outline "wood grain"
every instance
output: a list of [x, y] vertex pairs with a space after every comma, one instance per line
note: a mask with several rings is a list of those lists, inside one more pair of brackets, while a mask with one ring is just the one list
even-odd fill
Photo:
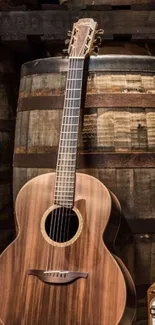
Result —
[[54, 40], [54, 41], [66, 39], [67, 31], [72, 28], [73, 22], [78, 19], [87, 17], [92, 18], [97, 21], [100, 27], [105, 29], [104, 39], [111, 39], [115, 35], [133, 34], [133, 38], [142, 39], [155, 39], [155, 26], [154, 28], [155, 10], [147, 11], [148, 10], [141, 11], [127, 10], [123, 11], [121, 10], [107, 11], [83, 10], [85, 11], [75, 10], [70, 11], [68, 10], [49, 10], [41, 11], [37, 10], [39, 11], [3, 12], [0, 13], [0, 35], [5, 39], [16, 40], [17, 36], [15, 35], [21, 35], [21, 37], [28, 35], [49, 35], [50, 40]]
[[[118, 6], [122, 6], [139, 5], [149, 5], [154, 4], [154, 1], [152, 0], [94, 0], [93, 5], [103, 5]], [[72, 0], [72, 2], [75, 6], [75, 4], [80, 5], [84, 4], [88, 5], [92, 5], [92, 1], [90, 0], [79, 0], [81, 1]]]
[[[125, 279], [126, 270], [122, 264], [124, 270], [122, 275], [120, 268], [108, 250], [103, 242], [102, 234], [109, 220], [113, 201], [114, 211], [120, 207], [115, 200], [111, 201], [110, 195], [104, 185], [94, 178], [87, 175], [77, 174], [76, 180], [75, 199], [75, 205], [82, 214], [84, 224], [82, 232], [79, 238], [70, 246], [63, 248], [51, 246], [45, 240], [41, 233], [40, 226], [40, 222], [44, 213], [53, 203], [53, 197], [55, 174], [52, 174], [46, 174], [35, 178], [24, 186], [18, 197], [16, 205], [16, 211], [19, 225], [19, 233], [17, 239], [5, 250], [0, 259], [0, 275], [1, 291], [4, 294], [0, 296], [0, 316], [5, 325], [25, 325], [40, 324], [49, 325], [53, 324], [62, 325], [66, 324], [71, 325], [76, 322], [77, 325], [87, 324], [92, 325], [111, 325], [118, 324], [121, 318], [121, 324], [130, 324], [134, 315], [134, 287], [128, 273], [126, 281], [129, 282], [130, 291], [132, 292], [132, 299], [129, 299], [127, 308], [125, 307], [127, 291]], [[50, 286], [43, 283], [35, 277], [27, 275], [27, 269], [46, 269], [48, 249], [49, 251], [49, 269], [72, 270], [79, 270], [84, 272], [88, 272], [88, 280], [79, 280], [68, 286]], [[81, 206], [81, 198], [85, 202]], [[67, 311], [62, 314], [62, 310]]]

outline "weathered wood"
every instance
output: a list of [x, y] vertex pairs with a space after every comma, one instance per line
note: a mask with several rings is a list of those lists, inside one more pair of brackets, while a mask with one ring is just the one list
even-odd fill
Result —
[[[149, 93], [128, 93], [115, 93], [111, 94], [106, 92], [102, 94], [88, 94], [86, 95], [85, 104], [85, 108], [98, 108], [102, 107], [111, 108], [125, 108], [132, 107], [137, 108], [142, 107], [140, 108], [146, 107], [155, 108], [155, 97], [153, 91]], [[53, 95], [45, 98], [44, 96], [33, 96], [19, 99], [18, 106], [18, 111], [39, 110], [44, 106], [47, 110], [58, 109], [62, 109], [63, 104], [64, 100], [64, 96], [62, 95], [56, 96], [58, 95]], [[104, 92], [104, 85], [102, 90]], [[144, 87], [143, 90], [144, 92]], [[31, 109], [30, 107], [31, 104]]]
[[7, 53], [2, 46], [0, 49], [0, 230], [2, 227], [3, 222], [4, 224], [3, 231], [1, 230], [0, 235], [0, 252], [9, 244], [13, 237], [13, 233], [12, 231], [14, 218], [13, 215], [12, 192], [12, 158], [13, 154], [14, 132], [15, 122], [14, 124], [15, 114], [15, 96], [17, 100], [17, 88], [16, 83], [14, 63], [11, 55]]
[[62, 10], [58, 11], [52, 10], [54, 11], [10, 12], [0, 12], [0, 35], [5, 36], [5, 35], [9, 36], [10, 35], [16, 39], [16, 34], [27, 35], [50, 35], [50, 38], [54, 40], [64, 40], [67, 34], [67, 30], [71, 29], [74, 21], [80, 19], [78, 18], [90, 17], [94, 18], [98, 23], [101, 28], [103, 27], [105, 31], [103, 38], [107, 38], [111, 39], [111, 36], [118, 34], [121, 35], [127, 34], [136, 36], [140, 35], [140, 39], [145, 39], [152, 34], [152, 38], [155, 38], [155, 28], [154, 24], [155, 16], [155, 11], [137, 11], [127, 10], [124, 12], [120, 10], [112, 11], [105, 11], [101, 12], [95, 11], [72, 11]]
[[[102, 5], [102, 4], [106, 5], [117, 6], [128, 6], [136, 4], [137, 5], [147, 5], [154, 4], [154, 0], [94, 0], [93, 3], [93, 5], [98, 5], [98, 4]], [[72, 0], [71, 2], [72, 4], [76, 4], [78, 5], [83, 4], [92, 5], [92, 1], [90, 0]]]
[[23, 0], [25, 1], [19, 0], [0, 0], [0, 10], [5, 11], [25, 11], [27, 7], [27, 9], [31, 9], [36, 10], [40, 8], [38, 1], [39, 0]]
[[[80, 128], [82, 135], [79, 140], [79, 146], [82, 150], [96, 152], [102, 151], [127, 152], [131, 153], [132, 151], [149, 152], [154, 150], [155, 145], [152, 120], [155, 114], [154, 108], [155, 104], [154, 72], [148, 69], [138, 74], [133, 72], [127, 73], [114, 72], [110, 73], [101, 71], [94, 72], [90, 72], [88, 77], [86, 101]], [[63, 107], [63, 96], [65, 85], [66, 76], [64, 72], [61, 74], [48, 72], [41, 75], [41, 69], [39, 74], [35, 73], [27, 76], [23, 76], [21, 80], [18, 107], [18, 111], [16, 129], [16, 153], [36, 153], [51, 152], [51, 147], [57, 146], [59, 137], [61, 116], [62, 111], [57, 110]], [[153, 156], [149, 155], [146, 161], [138, 164], [135, 155], [135, 163], [133, 155], [133, 161], [127, 166], [134, 167], [137, 163], [137, 167], [143, 164], [149, 167], [154, 167]], [[114, 163], [112, 167], [122, 167]], [[42, 121], [46, 119], [46, 126]], [[52, 129], [50, 135], [48, 129]], [[103, 160], [102, 166], [106, 166]], [[22, 129], [22, 138], [20, 135]], [[48, 67], [50, 61], [48, 59]]]
[[136, 286], [137, 298], [137, 307], [135, 323], [138, 324], [145, 320], [147, 321], [148, 312], [147, 309], [147, 290], [152, 282], [150, 282], [155, 280], [154, 267], [155, 269], [154, 248], [155, 238], [154, 234], [150, 235], [146, 232], [142, 234], [132, 236], [124, 227], [121, 231], [122, 239], [119, 235], [119, 242], [116, 241], [116, 246], [124, 262], [127, 266], [131, 273], [134, 280]]
[[[101, 149], [99, 153], [91, 152], [79, 153], [77, 160], [77, 168], [83, 168], [86, 166], [91, 169], [94, 168], [102, 169], [103, 168], [108, 169], [119, 168], [117, 169], [131, 168], [135, 168], [135, 169], [144, 167], [148, 169], [151, 169], [155, 167], [155, 153], [101, 153], [102, 151]], [[48, 147], [43, 147], [39, 146], [32, 149], [32, 152], [28, 153], [22, 153], [22, 148], [18, 149], [14, 155], [14, 167], [29, 168], [55, 168], [56, 164], [57, 147], [49, 149]], [[52, 151], [48, 153], [42, 153], [43, 150]]]

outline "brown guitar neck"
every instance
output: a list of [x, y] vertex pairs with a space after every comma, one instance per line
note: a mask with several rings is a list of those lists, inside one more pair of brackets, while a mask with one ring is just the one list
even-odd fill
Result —
[[84, 58], [69, 58], [69, 65], [67, 77], [65, 96], [63, 114], [61, 128], [57, 161], [56, 174], [56, 181], [54, 199], [55, 204], [64, 206], [68, 207], [72, 207], [74, 198], [75, 179], [75, 175], [77, 154], [77, 145], [78, 139], [79, 121], [81, 101], [81, 96], [83, 76]]

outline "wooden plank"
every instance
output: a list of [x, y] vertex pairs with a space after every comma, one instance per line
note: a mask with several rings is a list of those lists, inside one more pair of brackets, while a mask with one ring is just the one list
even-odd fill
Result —
[[[108, 169], [99, 169], [99, 179], [113, 192], [114, 192], [120, 201], [122, 207], [122, 211], [128, 223], [129, 228], [135, 233], [144, 232], [147, 233], [147, 229], [150, 232], [149, 221], [145, 231], [143, 227], [149, 218], [150, 224], [154, 222], [155, 214], [155, 203], [154, 199], [155, 187], [155, 168], [150, 169], [142, 168], [128, 169], [124, 168], [120, 169]], [[136, 225], [136, 220], [140, 220], [139, 219], [143, 220], [138, 232], [139, 221]]]
[[72, 29], [72, 24], [80, 18], [88, 17], [92, 17], [98, 22], [99, 26], [105, 30], [105, 35], [117, 35], [115, 34], [123, 35], [132, 34], [145, 36], [145, 34], [155, 34], [155, 26], [154, 22], [155, 18], [155, 11], [135, 11], [129, 10], [121, 11], [123, 10], [107, 11], [100, 12], [96, 11], [74, 11], [61, 10], [59, 11], [52, 10], [48, 11], [8, 12], [0, 12], [0, 35], [14, 35], [18, 34], [33, 35], [44, 35], [46, 34], [51, 36], [51, 40], [63, 40], [66, 38], [67, 30]]
[[[122, 6], [137, 5], [145, 5], [154, 4], [154, 0], [94, 0], [93, 3], [94, 5], [98, 5], [98, 4], [102, 5], [102, 4], [106, 5], [117, 6]], [[92, 0], [72, 0], [72, 4], [86, 4], [90, 5], [92, 4]]]
[[[136, 107], [142, 107], [155, 108], [155, 95], [150, 93], [151, 94], [143, 93], [145, 94], [137, 93], [110, 93], [112, 94], [106, 93], [99, 94], [86, 94], [85, 107], [88, 108], [97, 108], [101, 107], [112, 108], [123, 107], [121, 108]], [[55, 109], [62, 109], [64, 101], [64, 95], [53, 95], [51, 96], [38, 96], [24, 97], [19, 99], [18, 104], [18, 111], [39, 110], [48, 109], [46, 110]]]
[[[89, 168], [93, 168], [98, 167], [99, 169], [106, 168], [112, 169], [117, 168], [121, 169], [122, 168], [147, 168], [147, 169], [155, 167], [155, 153], [96, 153], [88, 152], [86, 153], [80, 152], [77, 159], [77, 164], [78, 168], [82, 168], [86, 167]], [[55, 168], [56, 164], [56, 156], [57, 152], [56, 148], [51, 148], [51, 152], [45, 153], [41, 152], [46, 148], [42, 147], [37, 147], [34, 153], [14, 153], [14, 167], [33, 168], [35, 167], [40, 168]]]

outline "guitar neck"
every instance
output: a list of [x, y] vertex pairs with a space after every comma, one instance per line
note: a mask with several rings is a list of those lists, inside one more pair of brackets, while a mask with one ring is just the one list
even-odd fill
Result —
[[82, 85], [83, 79], [84, 62], [84, 58], [74, 58], [70, 57], [69, 60], [69, 66], [67, 76], [65, 95], [61, 128], [58, 152], [56, 172], [56, 179], [55, 188], [54, 203], [60, 205], [68, 207], [72, 207], [74, 199], [75, 179], [78, 140], [79, 122], [81, 102]]

